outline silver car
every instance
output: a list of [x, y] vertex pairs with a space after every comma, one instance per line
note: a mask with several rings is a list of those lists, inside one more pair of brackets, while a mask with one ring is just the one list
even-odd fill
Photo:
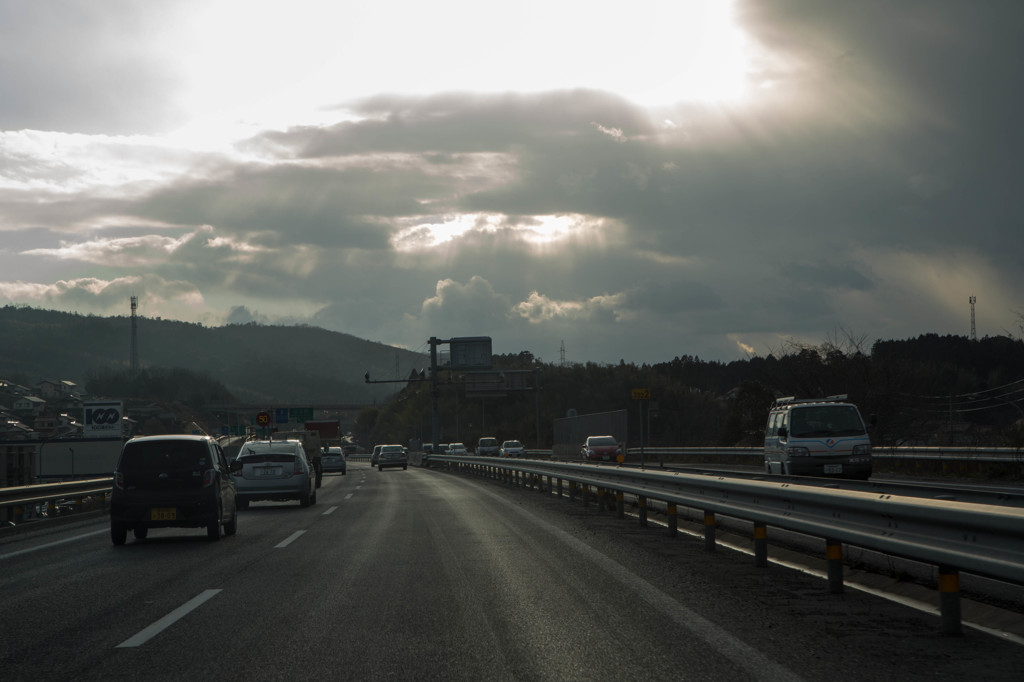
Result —
[[522, 457], [525, 453], [524, 447], [520, 441], [516, 440], [507, 440], [502, 443], [499, 451], [500, 457]]
[[283, 501], [288, 500], [298, 500], [301, 506], [305, 507], [316, 502], [315, 473], [300, 442], [289, 440], [276, 441], [248, 441], [241, 448], [232, 471], [237, 491], [237, 503], [239, 508], [246, 508], [250, 501], [263, 500]]
[[347, 461], [344, 453], [341, 447], [329, 447], [322, 457], [321, 464], [323, 473], [329, 473], [333, 472], [347, 475]]
[[390, 467], [400, 467], [404, 470], [407, 469], [408, 462], [405, 448], [401, 445], [383, 445], [378, 456], [378, 472]]

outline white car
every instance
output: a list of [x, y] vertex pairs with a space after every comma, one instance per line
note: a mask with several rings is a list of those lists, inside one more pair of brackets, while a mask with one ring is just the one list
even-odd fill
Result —
[[464, 444], [456, 442], [449, 444], [446, 454], [453, 456], [465, 456], [469, 454]]
[[326, 452], [322, 455], [322, 469], [324, 473], [333, 472], [338, 472], [343, 475], [347, 475], [347, 461], [344, 453], [341, 447], [328, 447]]
[[232, 474], [237, 490], [236, 496], [238, 508], [245, 509], [251, 501], [264, 500], [298, 500], [301, 506], [306, 507], [316, 502], [315, 472], [301, 443], [297, 440], [277, 440], [273, 441], [249, 441], [243, 444], [232, 468]]
[[525, 449], [521, 442], [517, 440], [507, 440], [502, 443], [498, 454], [502, 457], [521, 457], [525, 455]]

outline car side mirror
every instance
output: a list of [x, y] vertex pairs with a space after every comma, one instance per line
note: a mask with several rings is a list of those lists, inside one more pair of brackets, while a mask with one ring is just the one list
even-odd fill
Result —
[[781, 439], [786, 439], [788, 435], [788, 429], [784, 426], [782, 426], [778, 428], [778, 437]]

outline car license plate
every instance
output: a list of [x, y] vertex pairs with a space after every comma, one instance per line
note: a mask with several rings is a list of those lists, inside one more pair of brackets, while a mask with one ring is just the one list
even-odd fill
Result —
[[263, 467], [258, 472], [260, 476], [268, 477], [273, 476], [279, 476], [282, 470], [281, 467]]
[[842, 474], [842, 464], [825, 464], [824, 467], [824, 474]]
[[172, 521], [176, 520], [176, 508], [151, 508], [150, 520], [155, 521]]

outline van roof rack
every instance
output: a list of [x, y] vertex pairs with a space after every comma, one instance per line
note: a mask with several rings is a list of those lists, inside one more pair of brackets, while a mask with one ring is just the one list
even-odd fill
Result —
[[790, 404], [816, 403], [827, 402], [846, 402], [848, 399], [848, 394], [837, 394], [822, 398], [798, 398], [792, 396], [777, 398], [773, 405], [778, 406]]

